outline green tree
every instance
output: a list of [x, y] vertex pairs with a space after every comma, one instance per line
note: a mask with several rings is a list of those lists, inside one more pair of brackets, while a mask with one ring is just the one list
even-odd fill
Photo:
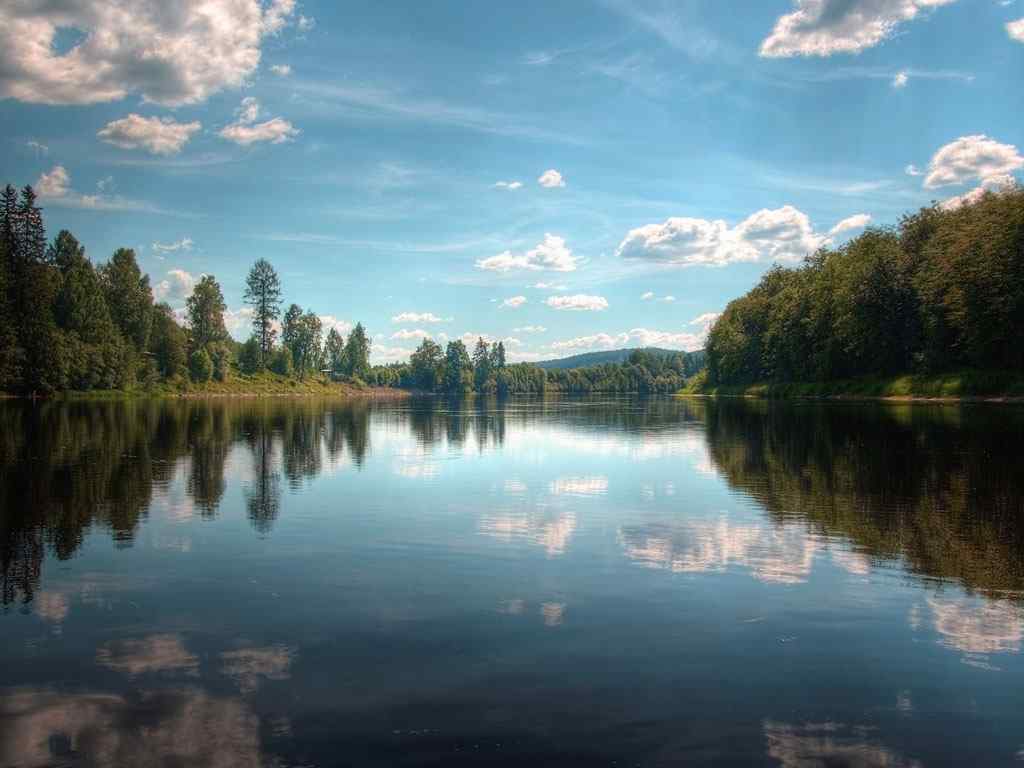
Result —
[[226, 340], [228, 336], [224, 322], [225, 302], [219, 285], [213, 275], [204, 275], [194, 287], [192, 295], [187, 299], [186, 306], [192, 351], [203, 349], [211, 344]]
[[205, 347], [198, 347], [191, 355], [189, 359], [189, 367], [192, 380], [197, 383], [205, 383], [211, 380], [213, 372], [213, 362], [209, 353]]
[[260, 258], [252, 267], [247, 278], [244, 299], [253, 309], [253, 329], [259, 344], [261, 365], [265, 365], [269, 359], [275, 341], [276, 333], [274, 322], [280, 317], [281, 291], [280, 281], [276, 272], [270, 263]]
[[282, 376], [292, 376], [294, 368], [291, 349], [287, 346], [281, 346], [274, 351], [271, 356], [270, 368], [273, 372]]
[[365, 380], [369, 376], [370, 367], [369, 360], [371, 343], [362, 324], [357, 322], [355, 328], [349, 333], [345, 347], [345, 358], [349, 374]]
[[154, 318], [151, 341], [151, 346], [160, 375], [169, 380], [184, 373], [187, 361], [187, 333], [176, 320], [172, 309], [167, 303], [160, 303], [154, 309]]
[[112, 318], [126, 340], [130, 342], [139, 353], [147, 350], [152, 327], [154, 302], [148, 275], [143, 274], [139, 268], [134, 250], [120, 247], [100, 270], [107, 305], [111, 312]]
[[435, 390], [443, 381], [443, 375], [444, 353], [441, 347], [429, 338], [424, 338], [418, 348], [410, 357], [409, 376], [411, 386], [417, 389], [428, 392]]
[[492, 375], [492, 358], [489, 345], [484, 341], [482, 337], [478, 337], [472, 357], [472, 361], [474, 378], [474, 386], [477, 391], [482, 392], [487, 390], [489, 381], [493, 386]]
[[347, 364], [345, 352], [345, 342], [341, 335], [333, 326], [328, 333], [325, 345], [325, 350], [327, 365], [333, 375], [342, 375], [346, 372]]
[[[239, 354], [239, 367], [242, 373], [253, 375], [262, 369], [264, 362], [260, 342], [256, 335], [254, 334], [242, 344]], [[269, 364], [269, 357], [267, 360]]]
[[449, 342], [446, 349], [444, 365], [444, 385], [445, 391], [451, 394], [460, 394], [472, 389], [473, 383], [473, 374], [472, 363], [464, 343], [460, 340]]

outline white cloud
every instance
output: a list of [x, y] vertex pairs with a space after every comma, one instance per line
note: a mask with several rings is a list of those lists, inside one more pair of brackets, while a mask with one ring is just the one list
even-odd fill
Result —
[[558, 188], [565, 187], [566, 185], [561, 173], [554, 169], [548, 169], [537, 180], [539, 185], [546, 188]]
[[1024, 159], [1014, 145], [1000, 143], [983, 135], [970, 135], [959, 138], [940, 148], [931, 159], [923, 187], [929, 189], [1007, 174], [1024, 167]]
[[909, 78], [906, 71], [899, 71], [894, 77], [891, 84], [894, 89], [902, 89], [908, 84]]
[[518, 333], [532, 334], [537, 333], [543, 333], [547, 331], [546, 327], [537, 325], [530, 325], [514, 328], [513, 327], [513, 332]]
[[518, 295], [504, 300], [501, 304], [501, 307], [506, 308], [518, 308], [527, 302], [526, 296]]
[[477, 268], [492, 271], [505, 272], [517, 270], [569, 272], [576, 269], [578, 260], [566, 245], [564, 238], [546, 232], [543, 242], [523, 254], [514, 254], [508, 251], [476, 262]]
[[777, 209], [764, 209], [753, 214], [733, 228], [722, 220], [673, 217], [660, 224], [650, 224], [629, 231], [617, 249], [617, 255], [624, 259], [676, 266], [704, 266], [719, 267], [738, 262], [752, 262], [764, 259], [783, 261], [797, 261], [831, 242], [830, 237], [815, 231], [807, 215], [792, 206], [787, 205]]
[[247, 338], [251, 330], [254, 314], [253, 308], [246, 306], [237, 310], [233, 310], [229, 308], [224, 312], [224, 320], [226, 329], [230, 335], [236, 339], [241, 340]]
[[1009, 22], [1005, 25], [1008, 35], [1015, 40], [1024, 43], [1024, 18], [1015, 21]]
[[393, 339], [402, 340], [419, 339], [430, 338], [433, 334], [421, 329], [400, 329], [392, 334], [390, 338]]
[[536, 289], [545, 290], [563, 291], [568, 289], [566, 285], [557, 283], [540, 281], [531, 286]]
[[498, 181], [492, 187], [499, 189], [515, 190], [519, 189], [523, 186], [522, 182], [518, 181]]
[[[169, 106], [199, 103], [223, 89], [242, 86], [259, 65], [262, 39], [286, 27], [294, 10], [294, 0], [274, 0], [264, 10], [258, 0], [181, 0], [171, 8], [162, 0], [135, 0], [129, 3], [116, 3], [105, 0], [77, 0], [73, 2], [7, 2], [0, 5], [0, 98], [13, 98], [25, 102], [51, 104], [90, 104], [120, 100], [131, 94], [141, 95], [144, 101]], [[66, 52], [59, 52], [53, 44], [59, 30], [74, 29], [84, 34], [82, 41]]]
[[641, 295], [641, 300], [646, 301], [653, 299], [655, 295], [653, 291], [647, 291]]
[[904, 170], [905, 174], [914, 177], [923, 175], [924, 172], [918, 168], [913, 164], [908, 164]]
[[56, 165], [50, 172], [42, 174], [36, 183], [35, 190], [40, 198], [51, 200], [61, 198], [67, 195], [70, 189], [70, 175], [62, 165]]
[[270, 65], [270, 71], [274, 74], [281, 77], [286, 77], [292, 75], [292, 69], [290, 65], [284, 64]]
[[401, 347], [395, 347], [374, 343], [371, 348], [371, 360], [376, 364], [382, 364], [406, 361], [414, 350], [409, 348]]
[[672, 295], [666, 295], [656, 300], [663, 303], [672, 303], [676, 301], [676, 298]]
[[201, 128], [200, 122], [178, 123], [171, 118], [143, 117], [132, 112], [126, 117], [109, 123], [97, 133], [98, 138], [110, 144], [126, 149], [142, 148], [155, 155], [171, 155], [179, 153], [191, 136]]
[[305, 15], [300, 15], [296, 25], [298, 30], [303, 33], [310, 31], [314, 28], [316, 23], [314, 18], [303, 16]]
[[392, 317], [391, 320], [394, 323], [437, 323], [446, 322], [443, 318], [439, 317], [432, 313], [428, 312], [423, 313], [411, 312], [403, 312]]
[[154, 252], [163, 253], [181, 251], [190, 251], [194, 244], [193, 240], [188, 237], [184, 237], [179, 240], [169, 243], [153, 242], [151, 247]]
[[796, 10], [779, 18], [770, 34], [760, 45], [760, 55], [765, 57], [828, 56], [839, 53], [857, 53], [877, 45], [892, 36], [900, 25], [913, 20], [928, 9], [949, 4], [956, 0], [794, 0]]
[[846, 218], [837, 223], [829, 232], [829, 236], [835, 236], [848, 231], [864, 228], [870, 224], [872, 217], [868, 214], [857, 214]]
[[550, 307], [557, 310], [582, 311], [601, 311], [608, 308], [608, 302], [604, 297], [591, 295], [579, 294], [564, 296], [553, 296], [548, 298], [545, 303]]
[[689, 322], [689, 325], [695, 325], [707, 328], [713, 325], [721, 315], [721, 313], [709, 312], [700, 315]]
[[71, 189], [71, 176], [63, 165], [56, 165], [48, 172], [41, 175], [34, 186], [39, 198], [51, 206], [86, 209], [101, 211], [143, 211], [157, 213], [167, 212], [151, 205], [117, 196], [100, 195], [86, 195]]
[[963, 194], [952, 197], [942, 202], [939, 207], [945, 210], [953, 210], [964, 205], [971, 205], [979, 201], [987, 192], [998, 193], [1014, 189], [1016, 185], [1016, 180], [1008, 174], [989, 177], [984, 179], [980, 185]]
[[549, 346], [553, 353], [560, 354], [615, 349], [626, 347], [656, 347], [679, 350], [693, 351], [703, 347], [707, 332], [706, 328], [699, 333], [664, 331], [642, 328], [635, 328], [628, 331], [613, 334], [607, 333], [598, 333], [555, 342]]
[[35, 140], [30, 140], [26, 142], [26, 146], [33, 151], [39, 156], [44, 156], [48, 155], [49, 147]]
[[254, 122], [258, 119], [261, 110], [258, 100], [253, 97], [245, 97], [236, 111], [237, 121], [225, 127], [218, 133], [221, 137], [246, 147], [254, 143], [268, 141], [274, 144], [280, 144], [294, 139], [301, 132], [290, 122], [278, 117], [259, 123]]
[[154, 287], [154, 294], [157, 300], [178, 303], [182, 303], [191, 293], [197, 281], [196, 277], [183, 269], [172, 269], [167, 272], [167, 277]]
[[332, 315], [318, 315], [322, 325], [322, 330], [325, 337], [331, 329], [337, 330], [339, 334], [345, 337], [355, 326], [351, 321], [340, 319]]

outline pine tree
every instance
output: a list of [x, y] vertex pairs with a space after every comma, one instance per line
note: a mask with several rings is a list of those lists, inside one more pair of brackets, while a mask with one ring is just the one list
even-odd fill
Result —
[[281, 293], [280, 281], [276, 272], [268, 261], [260, 259], [252, 267], [247, 278], [244, 299], [254, 310], [253, 323], [254, 332], [259, 344], [261, 366], [268, 363], [276, 335], [273, 323], [280, 317]]
[[355, 327], [349, 334], [345, 348], [346, 364], [350, 375], [364, 379], [368, 378], [370, 369], [369, 359], [371, 347], [371, 343], [361, 323], [357, 323]]
[[192, 294], [187, 300], [186, 305], [191, 341], [191, 351], [204, 350], [208, 345], [226, 340], [228, 336], [224, 322], [224, 314], [226, 306], [220, 287], [213, 275], [204, 275], [194, 288]]

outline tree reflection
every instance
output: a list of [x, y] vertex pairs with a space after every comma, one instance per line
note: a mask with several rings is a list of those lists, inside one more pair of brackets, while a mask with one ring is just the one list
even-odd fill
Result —
[[874, 558], [900, 558], [908, 569], [923, 575], [959, 580], [966, 588], [994, 597], [1006, 597], [1024, 587], [1024, 454], [1012, 449], [1022, 423], [1021, 413], [1010, 409], [888, 406], [793, 405], [737, 401], [707, 401], [688, 406], [704, 418], [709, 449], [714, 464], [732, 486], [751, 496], [781, 523], [798, 517], [827, 534], [849, 538], [860, 552]]
[[259, 401], [148, 400], [105, 402], [49, 402], [37, 405], [16, 401], [0, 403], [0, 597], [3, 605], [32, 601], [47, 554], [62, 560], [73, 556], [90, 529], [105, 529], [119, 546], [130, 547], [155, 495], [168, 489], [180, 467], [184, 473], [186, 495], [204, 518], [215, 517], [222, 503], [232, 469], [230, 458], [237, 448], [249, 453], [252, 478], [243, 485], [247, 512], [256, 532], [268, 534], [280, 512], [282, 475], [293, 488], [323, 472], [325, 452], [334, 466], [346, 455], [354, 468], [362, 465], [370, 449], [369, 423], [374, 403], [342, 404], [315, 400]]

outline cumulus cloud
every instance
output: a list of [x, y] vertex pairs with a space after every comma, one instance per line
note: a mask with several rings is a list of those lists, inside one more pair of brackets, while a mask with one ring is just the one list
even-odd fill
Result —
[[421, 329], [400, 329], [391, 335], [390, 339], [405, 340], [430, 338], [432, 334], [431, 333]]
[[971, 205], [981, 200], [984, 195], [989, 192], [997, 194], [1014, 189], [1017, 181], [1010, 175], [1004, 174], [985, 178], [979, 186], [963, 194], [952, 197], [940, 203], [940, 208], [947, 210], [953, 210], [965, 205]]
[[584, 294], [574, 294], [576, 295], [558, 296], [551, 296], [544, 302], [550, 307], [557, 310], [582, 311], [601, 311], [608, 308], [608, 302], [604, 297]]
[[554, 342], [550, 346], [552, 352], [560, 354], [615, 349], [626, 347], [656, 347], [689, 351], [693, 351], [702, 348], [706, 334], [681, 331], [664, 331], [642, 328], [636, 328], [620, 333], [597, 333]]
[[35, 184], [35, 191], [40, 198], [52, 200], [66, 196], [70, 189], [70, 175], [62, 165], [57, 165], [48, 172], [42, 174]]
[[526, 296], [518, 295], [504, 300], [501, 305], [501, 307], [514, 309], [520, 307], [527, 302]]
[[780, 17], [772, 31], [760, 46], [760, 55], [764, 57], [829, 56], [839, 53], [857, 53], [877, 45], [892, 36], [900, 25], [913, 20], [929, 9], [949, 4], [956, 0], [794, 0], [795, 10]]
[[505, 251], [497, 255], [476, 261], [477, 268], [490, 271], [507, 272], [516, 270], [569, 272], [576, 269], [578, 260], [566, 245], [564, 238], [546, 232], [542, 242], [532, 249], [521, 254], [514, 254], [510, 251]]
[[705, 327], [707, 328], [713, 325], [721, 315], [721, 313], [709, 312], [700, 315], [689, 322], [689, 325], [693, 325]]
[[992, 177], [1011, 173], [1024, 166], [1024, 159], [1014, 145], [1000, 143], [984, 135], [962, 136], [940, 148], [931, 159], [923, 187], [929, 189], [963, 183], [978, 179], [982, 180]]
[[163, 253], [181, 251], [190, 251], [194, 244], [193, 240], [187, 236], [180, 239], [180, 240], [165, 244], [157, 241], [153, 242], [151, 247], [154, 252]]
[[413, 312], [403, 312], [392, 317], [391, 320], [394, 323], [438, 323], [445, 322], [444, 319], [430, 312], [421, 313]]
[[559, 188], [567, 186], [561, 173], [554, 169], [548, 169], [537, 179], [539, 185], [546, 188]]
[[154, 287], [154, 294], [157, 300], [178, 303], [184, 302], [191, 293], [197, 281], [196, 277], [183, 269], [173, 269], [166, 272], [167, 276]]
[[338, 318], [332, 315], [319, 315], [318, 317], [321, 322], [323, 334], [326, 336], [332, 329], [336, 330], [340, 335], [345, 336], [355, 327], [351, 321]]
[[258, 100], [253, 97], [245, 97], [236, 111], [237, 121], [225, 127], [218, 133], [221, 137], [243, 146], [267, 141], [273, 144], [280, 144], [294, 139], [300, 132], [290, 122], [279, 117], [257, 123], [261, 110]]
[[778, 209], [764, 209], [753, 214], [735, 227], [730, 227], [726, 221], [679, 217], [673, 217], [660, 224], [650, 224], [631, 230], [620, 244], [616, 252], [621, 258], [678, 266], [723, 266], [736, 262], [754, 262], [763, 258], [782, 261], [797, 261], [830, 242], [829, 237], [815, 232], [807, 215], [788, 205]]
[[1005, 25], [1009, 36], [1016, 41], [1024, 43], [1024, 18], [1015, 21], [1009, 22]]
[[902, 89], [909, 83], [909, 77], [906, 71], [899, 71], [894, 77], [891, 84], [894, 89]]
[[532, 334], [537, 333], [543, 333], [547, 331], [546, 327], [537, 325], [529, 325], [521, 327], [513, 328], [513, 332], [518, 333]]
[[[120, 100], [131, 94], [138, 94], [147, 102], [170, 106], [198, 103], [226, 88], [241, 86], [259, 65], [262, 40], [287, 26], [294, 12], [295, 0], [273, 0], [264, 8], [258, 0], [181, 0], [171, 9], [161, 0], [135, 0], [127, 4], [99, 0], [53, 3], [33, 1], [0, 3], [0, 97], [45, 104], [90, 104]], [[69, 29], [83, 33], [82, 41], [67, 51], [60, 52], [53, 43], [59, 31]]]
[[126, 149], [142, 148], [155, 155], [171, 155], [179, 153], [192, 135], [201, 128], [200, 122], [179, 123], [171, 118], [143, 117], [132, 112], [126, 117], [109, 123], [97, 133], [98, 138], [110, 144]]
[[856, 214], [842, 220], [832, 227], [828, 234], [831, 236], [836, 236], [842, 233], [858, 229], [866, 228], [873, 218], [868, 214]]
[[518, 181], [498, 181], [492, 186], [498, 189], [515, 190], [519, 189], [523, 186], [522, 182]]
[[540, 290], [547, 290], [562, 291], [567, 289], [567, 285], [551, 282], [540, 281], [534, 284], [532, 287]]

